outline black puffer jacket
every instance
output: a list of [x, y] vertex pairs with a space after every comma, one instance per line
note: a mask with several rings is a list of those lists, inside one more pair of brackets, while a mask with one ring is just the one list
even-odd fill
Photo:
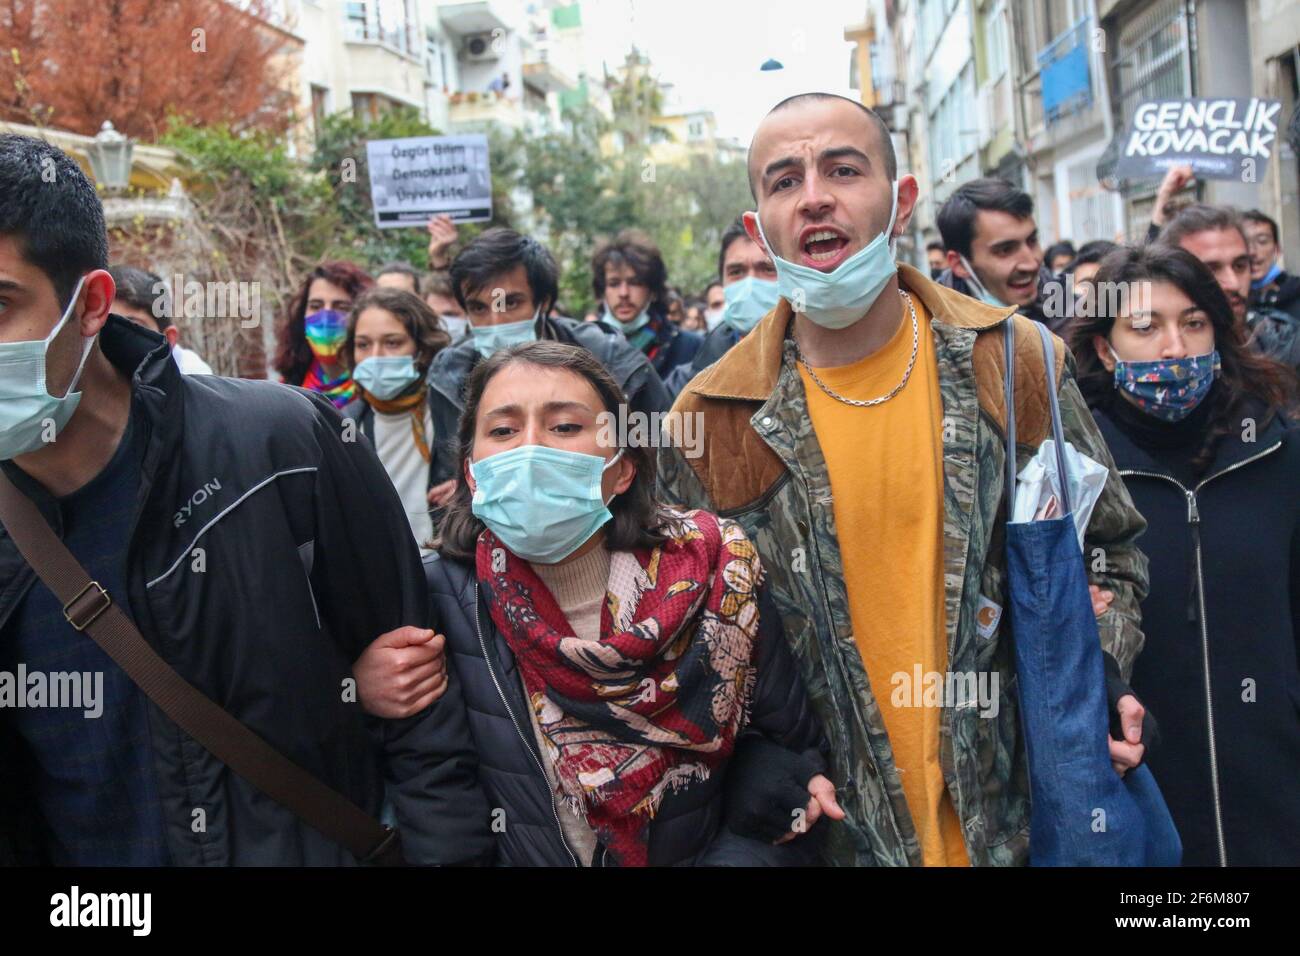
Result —
[[[479, 779], [499, 827], [496, 860], [501, 866], [577, 866], [561, 834], [557, 810], [538, 753], [519, 671], [509, 645], [495, 627], [471, 566], [432, 554], [424, 559], [434, 619], [446, 639], [451, 682], [459, 685], [479, 758]], [[649, 828], [649, 865], [753, 866], [808, 865], [817, 862], [822, 826], [780, 847], [736, 835], [723, 825], [726, 773], [715, 773], [706, 781], [666, 795]], [[743, 748], [749, 735], [760, 735], [803, 754], [817, 751], [823, 738], [789, 651], [775, 611], [765, 593], [760, 600], [759, 670], [751, 723], [736, 745]], [[598, 847], [593, 865], [607, 865]]]
[[[355, 659], [380, 634], [404, 625], [424, 625], [429, 609], [418, 554], [398, 497], [368, 442], [341, 440], [342, 420], [324, 397], [277, 383], [180, 374], [162, 336], [113, 315], [97, 340], [104, 355], [131, 383], [132, 420], [147, 437], [126, 570], [127, 594], [115, 594], [154, 650], [178, 673], [290, 759], [377, 817], [387, 795], [410, 863], [472, 862], [490, 848], [486, 809], [475, 776], [474, 752], [454, 688], [424, 712], [403, 720], [378, 721], [344, 692]], [[356, 865], [356, 858], [232, 772], [150, 704], [149, 738], [170, 858], [175, 865]], [[0, 863], [47, 863], [37, 832], [40, 814], [21, 767], [27, 748], [5, 721], [0, 723]], [[37, 580], [10, 538], [0, 529], [0, 630]], [[61, 534], [60, 505], [8, 461], [5, 470]], [[200, 547], [206, 559], [200, 574], [191, 561]], [[195, 809], [203, 809], [206, 827], [194, 829]]]

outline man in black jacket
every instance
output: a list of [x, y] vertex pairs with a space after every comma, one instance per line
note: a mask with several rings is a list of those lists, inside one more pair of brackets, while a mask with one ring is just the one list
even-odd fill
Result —
[[[180, 374], [162, 337], [109, 312], [115, 285], [106, 270], [107, 235], [96, 191], [73, 160], [43, 141], [5, 134], [0, 145], [0, 466], [169, 666], [266, 742], [374, 817], [390, 805], [409, 863], [453, 863], [475, 859], [490, 850], [487, 807], [476, 782], [476, 760], [455, 689], [405, 720], [381, 721], [364, 714], [355, 691], [352, 663], [377, 634], [425, 643], [428, 607], [418, 556], [397, 496], [368, 443], [343, 441], [341, 420], [325, 400], [279, 384]], [[77, 630], [5, 531], [0, 534], [0, 690], [0, 780], [0, 862], [90, 865], [348, 865], [357, 859], [230, 770], [171, 722], [87, 635]], [[86, 711], [53, 699], [32, 707], [31, 680], [61, 673], [94, 677], [97, 703]]]
[[485, 231], [458, 254], [449, 270], [452, 290], [470, 322], [470, 336], [438, 353], [431, 365], [428, 377], [430, 411], [433, 417], [435, 444], [432, 450], [430, 503], [435, 507], [434, 520], [436, 530], [442, 507], [451, 496], [460, 464], [454, 445], [466, 381], [477, 363], [499, 348], [528, 341], [551, 340], [582, 346], [598, 358], [627, 395], [629, 411], [646, 415], [667, 411], [673, 401], [661, 378], [645, 355], [627, 342], [623, 335], [603, 322], [585, 322], [550, 315], [558, 295], [558, 269], [548, 250], [534, 239], [503, 227]]
[[1300, 276], [1289, 273], [1282, 267], [1279, 230], [1277, 222], [1257, 209], [1241, 213], [1241, 226], [1250, 250], [1250, 272], [1251, 280], [1249, 302], [1251, 308], [1269, 307], [1283, 311], [1300, 323]]
[[[722, 233], [718, 264], [720, 283], [723, 288], [751, 277], [756, 280], [775, 283], [777, 279], [775, 266], [765, 250], [749, 238], [740, 216]], [[670, 392], [675, 395], [696, 375], [725, 355], [750, 330], [738, 328], [736, 322], [728, 319], [724, 305], [724, 318], [706, 333], [702, 344], [691, 361], [678, 366], [669, 376], [666, 383]]]
[[682, 329], [668, 319], [667, 269], [659, 248], [648, 235], [638, 229], [624, 229], [612, 238], [601, 242], [594, 251], [591, 265], [593, 291], [603, 307], [602, 318], [621, 333], [635, 348], [646, 356], [666, 383], [676, 368], [692, 361], [704, 338], [698, 333]]

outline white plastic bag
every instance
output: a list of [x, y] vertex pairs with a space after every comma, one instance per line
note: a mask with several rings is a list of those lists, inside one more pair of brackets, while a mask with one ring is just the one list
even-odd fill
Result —
[[[1014, 510], [1010, 520], [1017, 523], [1062, 517], [1064, 509], [1061, 501], [1055, 442], [1049, 437], [1042, 444], [1036, 453], [1018, 474]], [[1082, 552], [1085, 533], [1092, 511], [1104, 488], [1109, 472], [1104, 466], [1079, 451], [1069, 441], [1065, 445], [1066, 465], [1070, 479], [1069, 492], [1079, 544]]]

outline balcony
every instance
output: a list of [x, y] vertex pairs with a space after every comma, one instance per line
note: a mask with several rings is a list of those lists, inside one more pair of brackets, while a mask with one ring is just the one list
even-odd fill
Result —
[[495, 30], [508, 31], [510, 27], [489, 2], [467, 2], [469, 3], [439, 4], [437, 11], [438, 17], [446, 30], [454, 35], [462, 37], [474, 34], [491, 33]]
[[518, 99], [510, 99], [494, 93], [457, 92], [449, 96], [448, 121], [453, 128], [476, 127], [488, 125], [497, 125], [519, 130], [524, 125], [524, 112], [522, 104]]
[[1037, 60], [1041, 82], [1041, 101], [1044, 118], [1049, 126], [1069, 115], [1086, 110], [1093, 103], [1088, 41], [1090, 18], [1084, 17], [1050, 43], [1038, 53]]
[[522, 70], [524, 83], [538, 91], [543, 95], [553, 92], [558, 94], [574, 90], [578, 84], [544, 58], [540, 58], [536, 61], [524, 63]]

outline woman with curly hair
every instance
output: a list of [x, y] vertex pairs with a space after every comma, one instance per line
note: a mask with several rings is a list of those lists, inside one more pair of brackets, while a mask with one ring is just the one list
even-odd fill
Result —
[[349, 372], [339, 355], [346, 334], [347, 316], [355, 299], [373, 284], [372, 278], [357, 265], [344, 261], [332, 261], [316, 266], [304, 279], [298, 292], [289, 304], [287, 319], [279, 331], [277, 351], [273, 365], [285, 383], [303, 387], [325, 395], [340, 409], [357, 395]]
[[418, 545], [427, 549], [435, 531], [431, 508], [441, 505], [450, 494], [452, 483], [447, 481], [444, 493], [435, 493], [432, 449], [436, 441], [449, 441], [452, 436], [439, 433], [431, 406], [427, 376], [432, 359], [452, 341], [436, 314], [416, 295], [403, 289], [376, 287], [362, 294], [352, 305], [341, 355], [346, 367], [350, 369], [358, 396], [342, 410], [345, 418], [353, 421], [372, 444], [401, 498]]

